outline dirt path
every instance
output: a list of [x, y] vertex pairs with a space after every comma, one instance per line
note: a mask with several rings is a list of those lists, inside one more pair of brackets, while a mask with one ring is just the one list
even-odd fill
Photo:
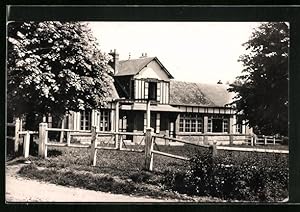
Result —
[[97, 191], [87, 190], [83, 189], [52, 184], [35, 180], [27, 179], [20, 177], [16, 173], [22, 165], [10, 165], [6, 167], [6, 202], [167, 202], [173, 202], [177, 200], [167, 200], [155, 199], [144, 197], [140, 197], [121, 195], [114, 194]]

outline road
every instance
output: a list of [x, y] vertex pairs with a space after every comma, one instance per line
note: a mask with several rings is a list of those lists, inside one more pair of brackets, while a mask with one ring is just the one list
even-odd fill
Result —
[[19, 176], [16, 173], [22, 165], [11, 165], [6, 167], [6, 203], [23, 202], [88, 202], [173, 202], [179, 200], [168, 200], [156, 199], [145, 197], [139, 197], [123, 195], [115, 194], [83, 189], [79, 188], [69, 187], [42, 182], [36, 180], [26, 179]]

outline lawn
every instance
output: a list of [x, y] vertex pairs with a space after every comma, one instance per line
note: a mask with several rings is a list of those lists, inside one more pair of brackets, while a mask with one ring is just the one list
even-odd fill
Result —
[[[228, 200], [228, 198], [215, 196], [208, 194], [202, 195], [182, 189], [177, 189], [178, 176], [183, 176], [191, 171], [191, 162], [180, 160], [158, 155], [154, 155], [154, 171], [150, 172], [143, 170], [144, 166], [144, 152], [132, 152], [112, 150], [97, 150], [97, 162], [95, 167], [89, 165], [89, 161], [90, 149], [86, 149], [58, 147], [49, 147], [47, 160], [36, 157], [30, 157], [32, 164], [22, 169], [19, 173], [26, 177], [48, 181], [53, 183], [109, 192], [136, 195], [149, 196], [159, 198], [174, 198], [186, 201], [221, 201]], [[258, 165], [260, 164], [264, 167], [273, 167], [279, 165], [286, 168], [283, 173], [288, 172], [288, 155], [278, 154], [255, 153], [255, 158], [252, 152], [247, 152], [219, 151], [219, 158], [224, 159], [224, 164], [228, 163], [247, 164], [251, 157], [251, 163]], [[206, 149], [186, 145], [184, 146], [154, 146], [158, 150], [187, 157], [192, 157], [196, 155], [205, 155]], [[282, 197], [286, 195], [287, 191], [283, 191]], [[232, 196], [231, 201], [236, 200]]]

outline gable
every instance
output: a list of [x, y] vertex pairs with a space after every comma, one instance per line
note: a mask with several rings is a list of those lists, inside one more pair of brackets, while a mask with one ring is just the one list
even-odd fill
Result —
[[144, 67], [151, 61], [155, 58], [153, 57], [149, 57], [145, 58], [137, 59], [125, 60], [119, 61], [118, 68], [118, 72], [114, 75], [117, 76], [122, 76], [135, 75]]
[[[154, 73], [156, 78], [167, 79], [165, 80], [173, 79], [173, 77], [161, 63], [156, 57], [143, 57], [145, 58], [134, 59], [119, 61], [118, 66], [117, 73], [115, 73], [115, 76], [133, 76], [138, 75], [143, 69], [143, 74], [138, 76], [144, 78], [144, 74], [149, 74], [153, 77]], [[152, 69], [147, 69], [147, 68], [151, 68]], [[149, 73], [152, 72], [151, 74]]]
[[167, 74], [156, 60], [152, 60], [151, 62], [146, 65], [146, 66], [142, 68], [140, 72], [139, 72], [133, 77], [136, 79], [140, 79], [151, 78], [160, 80], [169, 81], [170, 79], [168, 75]]

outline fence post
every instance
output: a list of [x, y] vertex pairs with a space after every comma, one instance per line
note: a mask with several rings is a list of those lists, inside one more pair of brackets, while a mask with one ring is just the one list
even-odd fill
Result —
[[267, 136], [264, 136], [264, 145], [267, 145]]
[[67, 132], [67, 146], [70, 146], [71, 138], [71, 132]]
[[146, 129], [145, 138], [145, 167], [143, 167], [147, 170], [152, 171], [153, 167], [153, 152], [152, 154], [153, 147], [152, 136], [153, 130], [152, 128], [148, 128]]
[[[123, 135], [119, 135], [119, 150], [122, 150], [123, 140]], [[126, 147], [125, 146], [125, 148], [126, 148]]]
[[233, 145], [233, 135], [230, 135], [229, 137], [230, 145]]
[[255, 145], [254, 144], [254, 135], [251, 135], [250, 140], [251, 138], [251, 146]]
[[273, 138], [273, 145], [276, 145], [276, 139], [274, 135]]
[[205, 134], [203, 137], [203, 144], [208, 144], [208, 138]]
[[15, 133], [14, 148], [14, 152], [17, 153], [19, 149], [19, 139], [20, 123], [20, 119], [18, 118], [16, 118], [15, 123]]
[[210, 159], [210, 164], [212, 169], [212, 173], [214, 177], [214, 174], [213, 174], [215, 170], [215, 165], [214, 167], [215, 159], [216, 155], [217, 157], [218, 151], [217, 153], [216, 143], [212, 143], [214, 144], [210, 145], [209, 150], [210, 150], [210, 154], [211, 158]]
[[95, 166], [96, 164], [96, 154], [97, 152], [96, 145], [97, 147], [96, 134], [97, 136], [96, 132], [96, 128], [97, 127], [93, 126], [91, 128], [92, 137], [91, 138], [91, 147], [90, 162], [92, 166]]
[[218, 154], [217, 150], [216, 143], [212, 143], [214, 144], [210, 145], [210, 146], [209, 150], [210, 148], [211, 157], [213, 158], [217, 156]]
[[30, 140], [30, 134], [28, 130], [25, 135], [23, 146], [23, 154], [24, 158], [28, 158], [29, 154]]
[[255, 133], [254, 136], [254, 142], [253, 140], [254, 146], [256, 146], [257, 139], [257, 135]]
[[[61, 129], [64, 129], [65, 121], [65, 116], [63, 116], [61, 124]], [[63, 141], [64, 135], [64, 131], [61, 131], [60, 136], [60, 143], [64, 142]]]
[[47, 146], [48, 132], [46, 129], [47, 129], [48, 125], [47, 123], [40, 123], [39, 126], [39, 148], [38, 155], [42, 157], [43, 158], [47, 158]]

